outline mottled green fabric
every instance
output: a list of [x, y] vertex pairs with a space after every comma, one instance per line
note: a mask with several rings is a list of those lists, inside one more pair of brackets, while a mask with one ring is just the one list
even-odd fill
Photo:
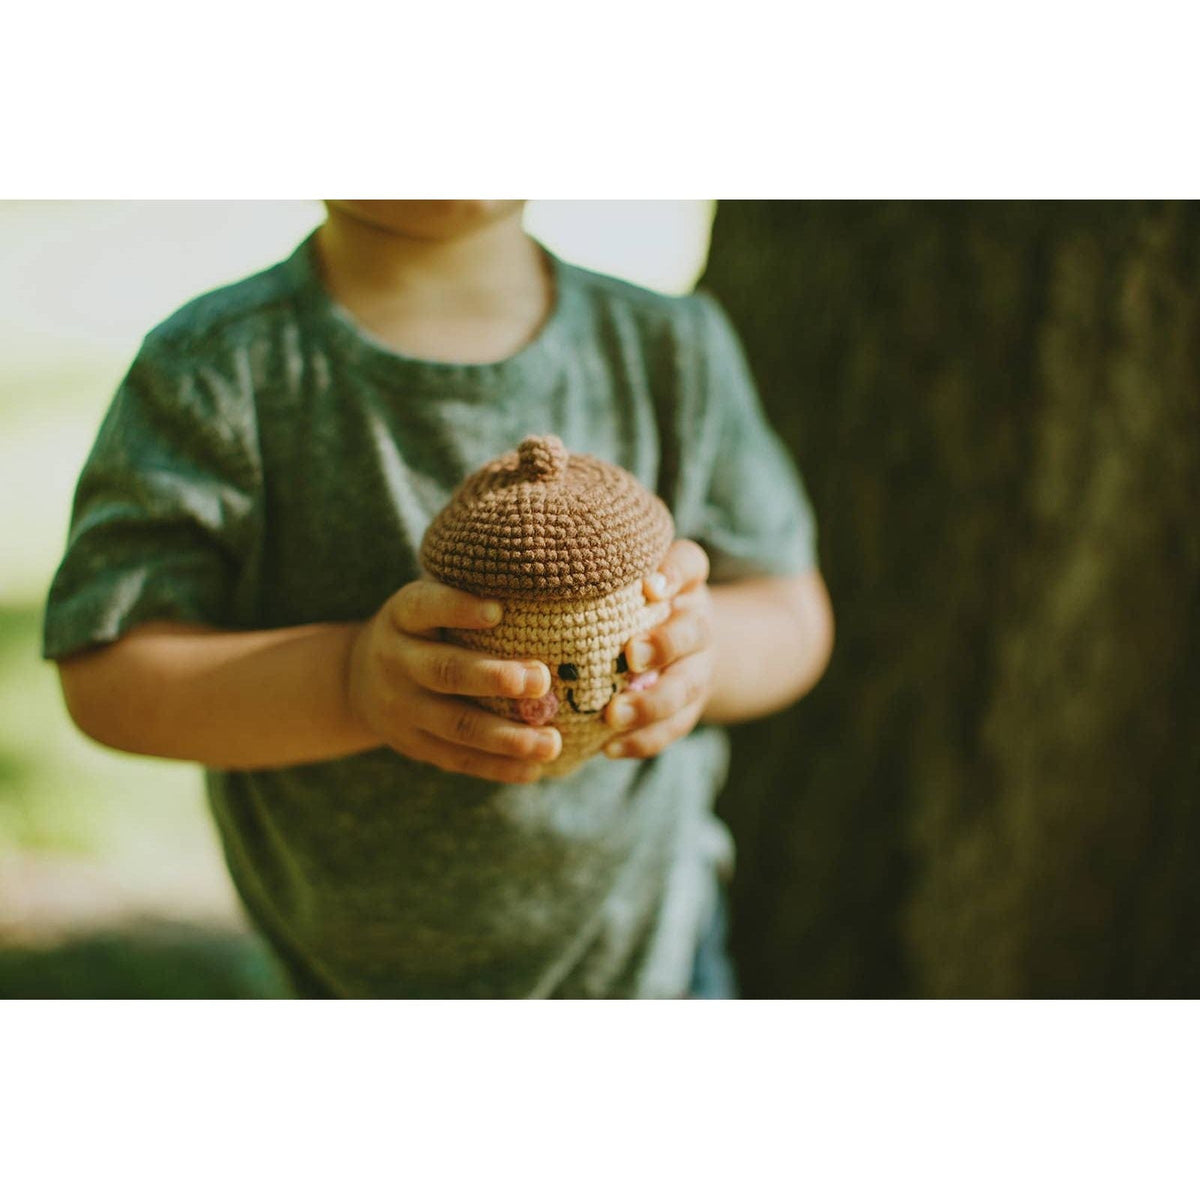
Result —
[[[556, 432], [568, 447], [616, 461], [664, 497], [680, 533], [706, 545], [718, 580], [758, 573], [793, 573], [815, 564], [815, 524], [802, 485], [763, 417], [736, 336], [711, 298], [668, 298], [571, 266], [550, 255], [558, 291], [552, 315], [532, 342], [503, 363], [467, 365], [410, 360], [373, 341], [326, 293], [317, 275], [311, 237], [284, 264], [191, 302], [147, 337], [109, 412], [79, 482], [67, 554], [50, 590], [43, 649], [49, 659], [116, 638], [142, 620], [172, 618], [247, 629], [369, 617], [393, 591], [418, 576], [417, 552], [424, 528], [465, 474], [533, 432]], [[208, 789], [230, 869], [248, 910], [289, 966], [304, 994], [355, 997], [675, 996], [686, 990], [696, 938], [712, 906], [716, 874], [730, 859], [729, 837], [710, 810], [727, 768], [726, 738], [717, 728], [701, 728], [651, 762], [593, 760], [567, 780], [503, 787], [438, 771], [385, 750], [283, 770], [207, 772]]]

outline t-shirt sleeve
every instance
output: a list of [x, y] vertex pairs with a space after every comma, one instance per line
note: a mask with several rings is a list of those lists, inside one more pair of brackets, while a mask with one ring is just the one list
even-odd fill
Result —
[[805, 485], [793, 460], [765, 416], [741, 342], [719, 302], [705, 293], [695, 294], [700, 305], [706, 408], [713, 429], [710, 448], [712, 467], [699, 527], [688, 534], [705, 546], [711, 561], [711, 577], [716, 583], [756, 575], [795, 575], [818, 565], [816, 519]]
[[86, 647], [112, 642], [141, 622], [166, 619], [221, 625], [232, 625], [239, 577], [252, 542], [258, 488], [256, 454], [246, 413], [252, 400], [238, 384], [239, 371], [194, 364], [168, 344], [147, 339], [115, 396], [77, 483], [65, 555], [50, 588], [43, 626], [43, 657], [56, 660]]

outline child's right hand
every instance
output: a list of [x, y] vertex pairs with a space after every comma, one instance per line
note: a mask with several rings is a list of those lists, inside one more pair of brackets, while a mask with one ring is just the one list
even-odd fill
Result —
[[357, 633], [350, 646], [347, 671], [347, 702], [356, 720], [400, 754], [445, 770], [503, 783], [527, 783], [539, 779], [542, 764], [561, 752], [561, 734], [552, 727], [535, 728], [494, 714], [460, 697], [536, 698], [545, 695], [552, 685], [548, 666], [536, 661], [498, 659], [439, 640], [441, 628], [486, 629], [494, 627], [502, 617], [501, 605], [432, 581], [420, 580], [401, 587]]

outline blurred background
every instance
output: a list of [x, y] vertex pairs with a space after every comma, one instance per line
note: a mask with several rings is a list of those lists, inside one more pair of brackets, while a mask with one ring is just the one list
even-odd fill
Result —
[[[108, 404], [146, 332], [194, 295], [249, 275], [287, 256], [324, 215], [318, 201], [250, 202], [0, 201], [0, 731], [0, 997], [246, 997], [279, 994], [282, 982], [240, 912], [205, 808], [199, 769], [107, 751], [83, 738], [66, 716], [53, 667], [39, 661], [41, 607], [63, 549], [75, 482]], [[564, 258], [667, 292], [689, 291], [703, 267], [713, 209], [710, 201], [532, 202], [526, 210], [529, 229]]]
[[[566, 259], [672, 293], [700, 284], [718, 295], [741, 333], [769, 415], [797, 460], [818, 513], [820, 561], [838, 616], [838, 643], [827, 677], [793, 710], [736, 731], [734, 772], [719, 807], [739, 843], [732, 940], [747, 997], [1179, 997], [1200, 995], [1200, 316], [1200, 205], [1182, 203], [570, 202], [532, 202], [529, 228]], [[64, 544], [72, 487], [110, 397], [145, 332], [190, 297], [282, 259], [321, 217], [316, 202], [0, 202], [0, 996], [272, 996], [281, 983], [241, 917], [202, 803], [199, 770], [106, 752], [73, 731], [60, 701], [54, 670], [38, 660], [41, 604]]]

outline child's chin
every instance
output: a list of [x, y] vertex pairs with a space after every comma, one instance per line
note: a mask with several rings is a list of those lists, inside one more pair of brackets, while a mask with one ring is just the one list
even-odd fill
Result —
[[328, 202], [346, 214], [375, 227], [408, 237], [429, 240], [451, 239], [473, 231], [498, 219], [523, 203], [515, 200], [343, 200]]

